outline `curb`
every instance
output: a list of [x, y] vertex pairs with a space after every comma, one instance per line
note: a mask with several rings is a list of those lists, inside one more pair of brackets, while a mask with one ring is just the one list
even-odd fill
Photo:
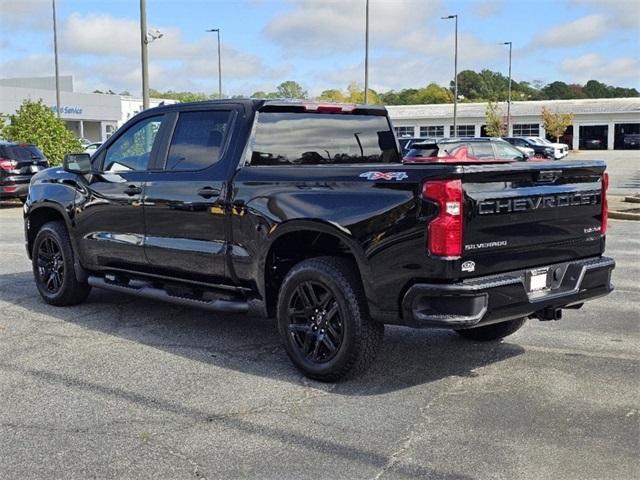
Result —
[[640, 203], [640, 196], [625, 196], [624, 201], [624, 202], [633, 203]]
[[608, 213], [608, 217], [612, 219], [635, 220], [637, 221], [640, 220], [640, 213], [633, 213], [621, 211], [609, 211]]

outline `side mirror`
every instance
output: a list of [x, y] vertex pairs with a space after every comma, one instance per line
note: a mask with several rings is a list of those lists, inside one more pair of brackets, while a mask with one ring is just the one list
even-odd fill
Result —
[[77, 153], [75, 154], [67, 154], [64, 156], [63, 165], [64, 170], [75, 173], [80, 174], [87, 174], [91, 172], [91, 156], [86, 153]]

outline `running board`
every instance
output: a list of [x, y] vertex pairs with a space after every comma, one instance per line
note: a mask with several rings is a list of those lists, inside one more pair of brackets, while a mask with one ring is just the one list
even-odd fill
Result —
[[195, 307], [217, 312], [234, 313], [247, 313], [249, 309], [249, 305], [247, 301], [241, 300], [225, 300], [221, 299], [209, 300], [199, 300], [181, 296], [171, 295], [165, 290], [152, 287], [147, 285], [135, 286], [127, 286], [106, 281], [103, 277], [89, 276], [87, 280], [88, 284], [94, 287], [106, 289], [127, 294], [130, 294], [154, 300], [159, 300], [181, 305]]

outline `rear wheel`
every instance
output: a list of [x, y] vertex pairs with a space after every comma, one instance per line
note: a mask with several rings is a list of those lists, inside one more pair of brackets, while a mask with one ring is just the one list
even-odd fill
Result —
[[526, 322], [527, 318], [525, 317], [504, 322], [477, 327], [473, 328], [456, 330], [459, 335], [467, 339], [478, 341], [491, 341], [501, 339], [514, 333], [520, 329]]
[[319, 257], [301, 261], [287, 274], [279, 293], [277, 318], [279, 331], [289, 358], [306, 376], [322, 381], [336, 381], [346, 376], [364, 371], [373, 361], [382, 342], [384, 326], [370, 320], [361, 282], [353, 262], [335, 257]]
[[58, 306], [74, 305], [80, 303], [86, 299], [90, 292], [91, 288], [87, 283], [79, 281], [76, 276], [74, 266], [74, 257], [72, 247], [66, 227], [61, 221], [47, 223], [39, 230], [34, 242], [32, 256], [32, 263], [35, 282], [41, 296], [47, 303]]

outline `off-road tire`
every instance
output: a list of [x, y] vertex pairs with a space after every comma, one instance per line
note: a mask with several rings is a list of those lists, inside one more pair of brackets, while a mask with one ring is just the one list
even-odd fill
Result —
[[[297, 368], [301, 370], [306, 376], [319, 381], [332, 382], [363, 372], [372, 364], [382, 343], [384, 331], [384, 325], [370, 319], [363, 287], [355, 263], [351, 260], [338, 257], [325, 256], [308, 259], [298, 263], [286, 275], [279, 292], [277, 312], [278, 329], [288, 356]], [[305, 355], [299, 341], [298, 333], [291, 331], [292, 319], [290, 306], [292, 301], [297, 301], [295, 295], [301, 298], [299, 287], [314, 285], [322, 292], [323, 288], [334, 297], [331, 302], [333, 313], [331, 321], [338, 323], [336, 327], [342, 334], [339, 344], [332, 354], [325, 355], [328, 360], [319, 360]], [[308, 324], [316, 327], [318, 331], [303, 334], [306, 342], [306, 335], [311, 335], [311, 342], [323, 343], [318, 339], [320, 326], [314, 326], [313, 320], [308, 320]], [[294, 325], [304, 327], [305, 317], [297, 315], [298, 322]], [[323, 319], [329, 318], [328, 314]]]

